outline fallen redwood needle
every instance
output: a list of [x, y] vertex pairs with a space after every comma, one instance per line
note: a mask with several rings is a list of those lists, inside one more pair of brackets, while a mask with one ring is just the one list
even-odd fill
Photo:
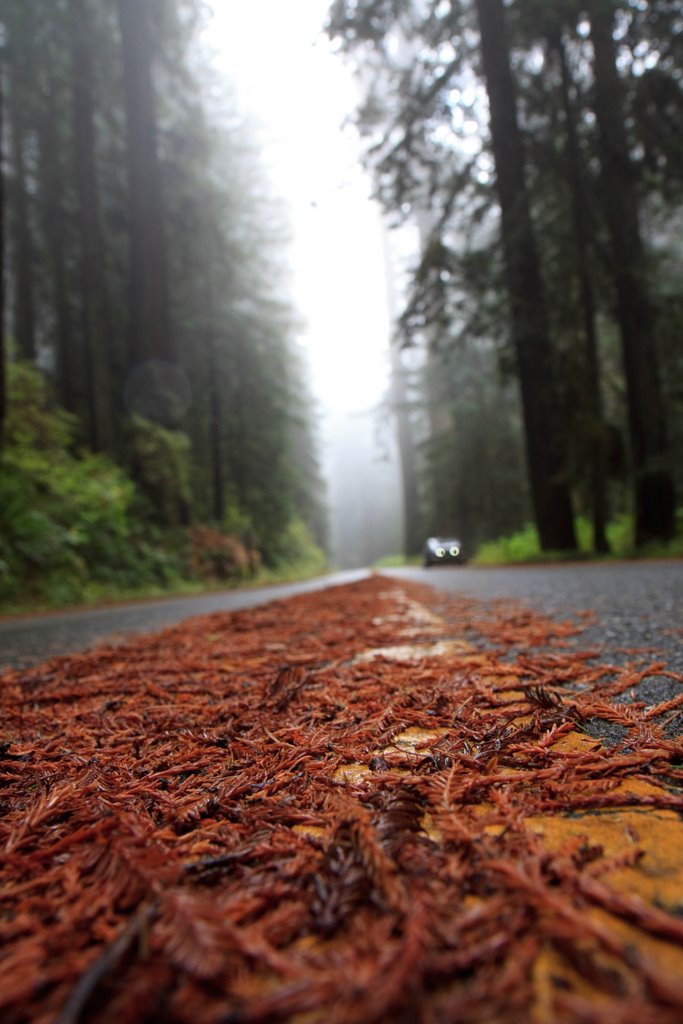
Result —
[[[682, 741], [671, 728], [682, 698], [670, 692], [680, 680], [660, 662], [605, 664], [580, 647], [580, 627], [507, 603], [481, 604], [376, 576], [351, 585], [241, 612], [194, 619], [161, 633], [0, 677], [0, 1018], [4, 1024], [221, 1024], [423, 1022], [454, 1020], [497, 1024], [630, 1021], [679, 1024], [683, 1017]], [[668, 699], [655, 707], [631, 698], [641, 680], [667, 673]]]

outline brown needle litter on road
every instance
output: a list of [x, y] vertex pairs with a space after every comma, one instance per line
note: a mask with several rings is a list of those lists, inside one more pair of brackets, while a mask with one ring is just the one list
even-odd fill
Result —
[[[6, 1024], [184, 1022], [465, 1022], [572, 1021], [677, 1024], [683, 1019], [682, 741], [668, 727], [683, 703], [683, 694], [652, 708], [632, 700], [630, 692], [648, 672], [667, 675], [666, 666], [601, 664], [566, 638], [579, 629], [509, 605], [438, 599], [430, 589], [378, 577], [246, 611], [198, 618], [162, 633], [0, 677], [0, 1018]], [[616, 747], [587, 735], [583, 724], [596, 719], [619, 724], [626, 738]]]

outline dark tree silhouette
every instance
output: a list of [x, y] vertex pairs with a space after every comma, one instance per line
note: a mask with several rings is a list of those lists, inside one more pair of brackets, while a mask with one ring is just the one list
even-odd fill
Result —
[[69, 265], [69, 240], [70, 227], [66, 204], [66, 185], [71, 166], [66, 164], [64, 151], [60, 145], [60, 113], [58, 101], [59, 90], [54, 65], [46, 59], [44, 70], [44, 100], [38, 123], [40, 144], [40, 201], [44, 231], [48, 274], [55, 317], [55, 338], [58, 392], [61, 403], [72, 413], [78, 413], [83, 402], [88, 410], [86, 435], [90, 444], [96, 448], [97, 440], [93, 414], [94, 395], [81, 375], [82, 353], [78, 351], [74, 323]]
[[73, 137], [73, 162], [78, 203], [77, 217], [80, 240], [80, 271], [82, 330], [81, 346], [85, 363], [89, 401], [90, 444], [94, 448], [103, 447], [110, 450], [115, 446], [116, 425], [115, 406], [112, 395], [120, 373], [114, 358], [111, 328], [111, 313], [107, 284], [107, 263], [101, 217], [101, 207], [95, 148], [95, 103], [93, 77], [93, 55], [94, 47], [88, 7], [84, 0], [69, 0], [69, 23], [71, 47], [71, 77]]
[[2, 449], [7, 401], [6, 374], [5, 327], [5, 247], [4, 243], [5, 233], [5, 187], [4, 164], [4, 122], [5, 118], [4, 103], [4, 86], [5, 64], [4, 39], [0, 39], [0, 453]]
[[628, 398], [628, 418], [635, 483], [636, 544], [673, 537], [675, 529], [675, 498], [672, 478], [667, 462], [667, 439], [664, 404], [659, 376], [655, 334], [655, 310], [649, 294], [647, 262], [639, 222], [639, 200], [625, 123], [625, 103], [617, 66], [617, 50], [614, 38], [614, 5], [603, 0], [591, 0], [588, 6], [591, 23], [591, 36], [594, 52], [594, 101], [599, 130], [599, 148], [601, 163], [602, 197], [611, 243], [611, 265], [616, 295], [616, 315], [620, 330]]
[[563, 27], [560, 21], [551, 34], [550, 44], [556, 55], [560, 70], [561, 103], [564, 116], [566, 170], [570, 195], [570, 216], [574, 244], [586, 359], [585, 385], [582, 389], [590, 424], [591, 447], [588, 456], [590, 469], [593, 528], [593, 545], [596, 552], [606, 553], [609, 549], [606, 533], [608, 515], [606, 467], [606, 445], [596, 319], [596, 306], [592, 274], [590, 227], [588, 221], [588, 207], [574, 97], [574, 89], [563, 37]]
[[34, 250], [27, 183], [27, 167], [25, 129], [26, 115], [25, 107], [29, 93], [28, 84], [29, 69], [28, 62], [22, 48], [21, 27], [31, 32], [31, 13], [24, 8], [15, 27], [15, 33], [8, 32], [9, 96], [8, 100], [9, 130], [13, 168], [12, 190], [12, 213], [10, 228], [14, 286], [14, 332], [20, 356], [28, 360], [34, 360], [36, 353], [35, 297], [34, 280]]
[[515, 85], [511, 71], [502, 0], [477, 0], [476, 6], [481, 36], [481, 55], [489, 100], [491, 133], [502, 219], [502, 236], [507, 286], [510, 300], [512, 330], [523, 404], [528, 467], [536, 522], [542, 548], [565, 550], [576, 546], [569, 488], [563, 460], [563, 442], [558, 415], [559, 403], [543, 286], [532, 226], [525, 180], [523, 144], [517, 118]]
[[169, 317], [166, 247], [162, 193], [162, 181], [157, 146], [157, 124], [152, 80], [153, 38], [151, 19], [154, 6], [146, 0], [117, 0], [121, 33], [126, 114], [130, 228], [130, 320], [129, 366], [131, 370], [152, 358], [173, 362], [176, 354]]

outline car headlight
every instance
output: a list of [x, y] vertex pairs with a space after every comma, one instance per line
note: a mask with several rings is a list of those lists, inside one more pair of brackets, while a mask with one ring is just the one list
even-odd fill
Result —
[[449, 550], [451, 556], [456, 557], [458, 556], [460, 552], [460, 548], [456, 545], [452, 545]]
[[445, 548], [441, 546], [439, 546], [435, 548], [435, 553], [437, 557], [441, 558], [445, 556], [446, 552]]

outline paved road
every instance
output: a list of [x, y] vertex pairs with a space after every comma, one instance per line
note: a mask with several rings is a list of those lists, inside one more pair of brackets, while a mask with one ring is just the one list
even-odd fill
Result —
[[147, 601], [94, 609], [0, 619], [0, 670], [12, 667], [23, 667], [42, 661], [53, 655], [85, 650], [101, 642], [114, 642], [128, 635], [156, 631], [190, 617], [221, 611], [247, 608], [270, 601], [353, 581], [368, 575], [368, 570], [353, 570], [295, 583], [228, 591], [196, 596]]
[[[653, 647], [662, 652], [671, 667], [683, 673], [683, 561], [667, 561], [494, 568], [475, 567], [382, 569], [382, 574], [429, 584], [440, 590], [481, 599], [516, 598], [550, 614], [566, 616], [583, 609], [596, 610], [600, 622], [581, 636], [581, 646], [602, 646], [608, 655], [613, 647]], [[115, 640], [129, 634], [153, 631], [195, 615], [250, 607], [265, 602], [355, 580], [367, 575], [367, 569], [338, 573], [298, 583], [158, 601], [0, 621], [0, 667], [29, 665], [55, 654], [85, 649], [99, 642]]]
[[[603, 661], [621, 663], [632, 660], [634, 655], [623, 649], [639, 649], [646, 662], [664, 661], [670, 670], [683, 674], [683, 561], [665, 561], [495, 568], [466, 567], [388, 570], [389, 575], [431, 585], [439, 590], [483, 600], [515, 598], [552, 616], [571, 618], [577, 611], [592, 610], [597, 613], [598, 621], [571, 642], [578, 648], [596, 650]], [[644, 678], [625, 699], [641, 700], [650, 705], [675, 698], [681, 691], [681, 683], [669, 676], [653, 673]], [[601, 720], [585, 724], [586, 731], [608, 742], [619, 743], [624, 739], [624, 729]], [[683, 734], [683, 714], [678, 714], [669, 727], [670, 736]]]
[[677, 662], [678, 670], [683, 670], [683, 560], [654, 562], [590, 563], [565, 565], [488, 568], [470, 567], [405, 568], [386, 570], [386, 574], [428, 584], [442, 591], [481, 599], [515, 598], [551, 615], [567, 617], [580, 610], [590, 609], [598, 614], [599, 624], [582, 635], [582, 645], [589, 646], [595, 643], [611, 647], [660, 647]]

